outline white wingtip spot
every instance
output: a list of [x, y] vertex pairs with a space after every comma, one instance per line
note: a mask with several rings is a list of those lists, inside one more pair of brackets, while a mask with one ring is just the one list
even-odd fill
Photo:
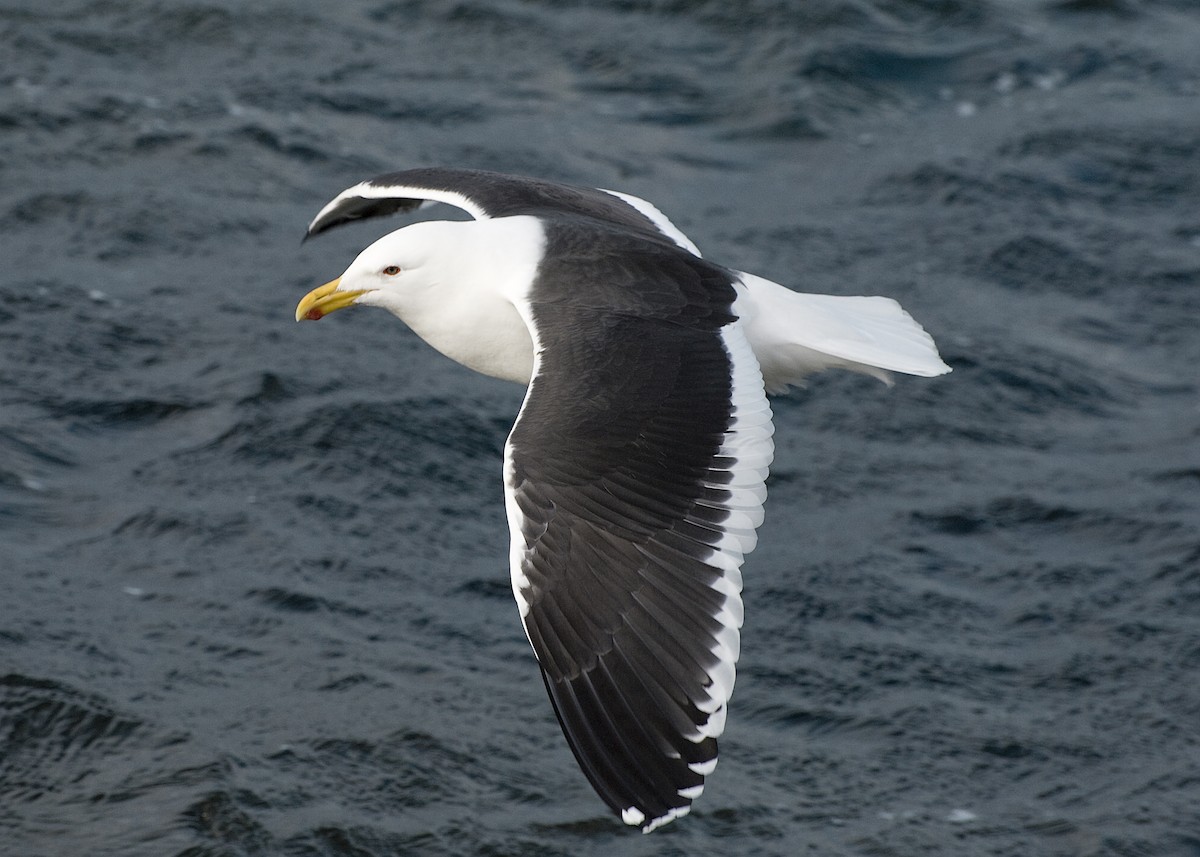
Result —
[[635, 807], [628, 807], [622, 811], [621, 816], [623, 822], [628, 825], [633, 826], [640, 826], [645, 820], [645, 815]]
[[714, 771], [717, 764], [717, 757], [706, 761], [694, 763], [688, 765], [690, 770], [702, 776], [708, 776]]
[[673, 808], [661, 817], [652, 820], [642, 828], [642, 833], [647, 834], [664, 825], [676, 819], [686, 815], [690, 812], [691, 806], [686, 806]]
[[725, 729], [727, 717], [727, 705], [723, 703], [715, 711], [711, 713], [706, 723], [699, 727], [699, 730], [702, 735], [715, 738], [720, 736]]

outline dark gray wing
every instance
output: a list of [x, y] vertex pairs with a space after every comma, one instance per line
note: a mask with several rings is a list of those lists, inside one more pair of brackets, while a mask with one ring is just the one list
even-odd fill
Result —
[[666, 239], [698, 255], [695, 245], [650, 203], [626, 194], [486, 171], [448, 168], [421, 168], [381, 175], [345, 190], [321, 210], [308, 227], [306, 238], [353, 221], [411, 211], [429, 202], [441, 202], [461, 208], [477, 219], [522, 215], [549, 216], [564, 214], [591, 218], [659, 240]]
[[596, 235], [566, 229], [551, 233], [545, 263], [522, 311], [536, 343], [534, 379], [505, 449], [506, 502], [512, 534], [512, 586], [554, 707], [575, 757], [599, 795], [628, 823], [650, 830], [687, 812], [713, 768], [733, 683], [742, 617], [740, 564], [755, 543], [772, 451], [770, 413], [756, 361], [731, 310], [734, 294], [729, 273], [681, 251], [596, 246]]

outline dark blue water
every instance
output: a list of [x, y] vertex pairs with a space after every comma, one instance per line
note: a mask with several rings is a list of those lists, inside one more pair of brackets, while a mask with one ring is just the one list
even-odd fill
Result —
[[[463, 0], [262, 3], [16, 0], [0, 11], [0, 853], [18, 855], [870, 855], [1200, 855], [1200, 11], [1186, 0], [840, 0], [731, 2]], [[391, 224], [366, 224], [299, 245], [306, 222], [338, 190], [381, 171], [428, 164], [481, 167], [620, 189], [653, 200], [714, 259], [809, 291], [895, 296], [935, 335], [954, 374], [884, 387], [866, 378], [830, 375], [776, 404], [778, 451], [760, 549], [747, 561], [743, 655], [720, 764], [691, 817], [645, 837], [608, 815], [578, 770], [555, 723], [509, 592], [499, 453], [523, 391], [469, 373], [426, 348], [388, 314], [364, 310], [297, 327], [291, 309]]]

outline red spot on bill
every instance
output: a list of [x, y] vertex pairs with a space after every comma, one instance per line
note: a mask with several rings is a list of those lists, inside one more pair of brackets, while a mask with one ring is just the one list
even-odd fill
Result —
[[322, 318], [324, 314], [322, 310], [317, 307], [313, 307], [306, 313], [305, 318], [309, 320], [318, 320]]

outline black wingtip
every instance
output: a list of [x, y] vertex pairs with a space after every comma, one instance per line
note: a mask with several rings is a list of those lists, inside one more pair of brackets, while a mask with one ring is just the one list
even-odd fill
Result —
[[415, 210], [424, 200], [408, 198], [382, 198], [346, 197], [318, 217], [308, 228], [306, 238], [311, 237], [331, 229], [354, 221], [384, 217], [397, 213], [402, 213]]

